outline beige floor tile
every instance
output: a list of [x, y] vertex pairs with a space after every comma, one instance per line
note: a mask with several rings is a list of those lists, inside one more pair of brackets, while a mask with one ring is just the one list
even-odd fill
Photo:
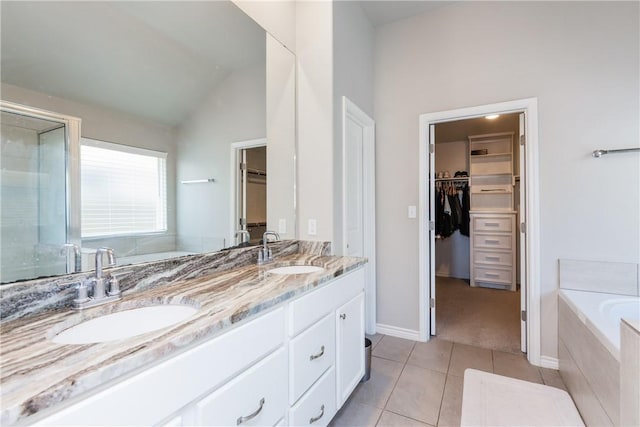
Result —
[[567, 391], [566, 387], [559, 373], [559, 371], [551, 369], [545, 368], [539, 368], [544, 384], [553, 387], [561, 389]]
[[382, 410], [369, 405], [361, 404], [349, 399], [338, 412], [334, 417], [328, 426], [341, 427], [354, 427], [359, 426], [368, 427], [375, 426], [381, 414]]
[[448, 375], [446, 379], [445, 389], [438, 422], [438, 427], [460, 427], [461, 418], [463, 383], [463, 378], [451, 375]]
[[372, 351], [374, 356], [403, 363], [407, 361], [408, 357], [412, 350], [415, 343], [415, 341], [384, 335]]
[[429, 427], [429, 425], [410, 418], [405, 417], [388, 411], [383, 411], [381, 416], [376, 427]]
[[488, 372], [493, 372], [493, 366], [491, 350], [481, 348], [462, 344], [454, 343], [448, 374], [463, 377], [464, 375], [464, 369], [471, 368]]
[[376, 357], [372, 357], [371, 374], [369, 381], [359, 384], [352, 395], [351, 399], [359, 403], [371, 405], [378, 408], [383, 409], [403, 369], [403, 364], [396, 362]]
[[376, 333], [377, 334], [371, 335], [366, 335], [366, 337], [370, 339], [372, 342], [372, 350], [377, 345], [384, 335]]
[[417, 342], [407, 362], [408, 364], [445, 373], [448, 371], [453, 345], [453, 343], [436, 338], [434, 338], [425, 343], [421, 342]]
[[386, 407], [387, 410], [431, 425], [436, 425], [444, 389], [446, 375], [442, 373], [409, 365], [406, 365], [390, 397]]
[[496, 374], [532, 382], [542, 384], [542, 378], [538, 369], [536, 366], [531, 365], [523, 354], [516, 354], [497, 351], [493, 351], [493, 355], [494, 373]]

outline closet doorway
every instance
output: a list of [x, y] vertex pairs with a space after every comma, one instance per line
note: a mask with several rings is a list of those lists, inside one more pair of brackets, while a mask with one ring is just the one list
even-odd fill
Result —
[[430, 188], [434, 195], [435, 251], [433, 276], [438, 304], [432, 333], [445, 340], [514, 353], [527, 350], [520, 345], [527, 343], [520, 336], [520, 323], [519, 236], [516, 226], [519, 222], [519, 154], [517, 136], [519, 132], [519, 112], [434, 124], [434, 176]]
[[267, 183], [266, 138], [246, 141], [231, 143], [231, 194], [232, 222], [230, 232], [230, 238], [231, 246], [239, 244], [258, 244], [267, 228], [266, 206], [267, 202]]
[[421, 309], [421, 337], [426, 340], [433, 336], [457, 342], [511, 352], [526, 352], [531, 363], [539, 364], [539, 319], [539, 299], [536, 274], [531, 267], [531, 262], [537, 262], [536, 239], [527, 238], [537, 234], [537, 198], [527, 185], [532, 169], [537, 183], [537, 169], [527, 150], [536, 155], [537, 145], [527, 148], [527, 135], [537, 120], [535, 98], [481, 107], [421, 115], [421, 201], [420, 254], [421, 258], [420, 279], [421, 301], [426, 302]]

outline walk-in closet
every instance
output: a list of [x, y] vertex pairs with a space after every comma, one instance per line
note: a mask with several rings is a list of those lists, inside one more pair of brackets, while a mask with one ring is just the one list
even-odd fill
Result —
[[520, 330], [519, 237], [519, 137], [520, 119], [518, 113], [492, 116], [435, 124], [435, 156], [433, 181], [435, 212], [435, 266], [437, 305], [436, 315], [437, 336], [442, 339], [515, 353], [521, 350]]

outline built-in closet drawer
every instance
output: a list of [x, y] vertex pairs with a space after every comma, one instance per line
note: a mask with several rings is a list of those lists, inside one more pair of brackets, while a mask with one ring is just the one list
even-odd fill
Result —
[[473, 221], [473, 230], [477, 232], [512, 232], [512, 217], [492, 217], [474, 216]]
[[482, 250], [477, 250], [474, 254], [474, 263], [479, 264], [483, 264], [500, 266], [505, 267], [511, 267], [513, 262], [513, 256], [511, 252], [498, 252]]
[[292, 340], [290, 344], [290, 404], [294, 404], [314, 382], [329, 368], [333, 365], [335, 358], [335, 317], [333, 311], [330, 314]]
[[[287, 407], [287, 356], [285, 348], [277, 351], [235, 378], [196, 404], [197, 420], [197, 425], [216, 426], [273, 426], [285, 415]], [[212, 370], [220, 367], [211, 365]]]
[[498, 283], [510, 285], [512, 282], [513, 269], [509, 269], [503, 270], [504, 269], [489, 268], [474, 266], [473, 270], [474, 278], [475, 282]]
[[331, 367], [309, 391], [297, 404], [292, 407], [289, 413], [289, 424], [292, 426], [326, 426], [333, 417], [336, 411], [335, 389], [336, 383], [335, 368]]
[[512, 235], [510, 234], [502, 235], [498, 234], [494, 234], [474, 233], [474, 248], [490, 249], [511, 250], [512, 248]]

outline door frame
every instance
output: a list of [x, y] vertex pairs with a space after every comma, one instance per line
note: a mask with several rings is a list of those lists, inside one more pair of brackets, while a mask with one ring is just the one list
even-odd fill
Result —
[[235, 142], [231, 143], [230, 156], [230, 212], [229, 235], [229, 244], [224, 246], [235, 246], [235, 234], [238, 229], [237, 221], [239, 213], [239, 205], [238, 194], [240, 179], [240, 174], [237, 166], [240, 160], [240, 152], [244, 149], [267, 146], [267, 138], [260, 138], [256, 139]]
[[347, 212], [346, 177], [347, 173], [346, 156], [346, 119], [352, 120], [363, 127], [363, 252], [368, 261], [365, 267], [365, 328], [367, 334], [375, 334], [377, 318], [376, 309], [376, 246], [375, 223], [375, 121], [344, 95], [342, 101], [342, 232], [342, 253], [347, 254], [347, 226], [346, 222]]
[[428, 341], [430, 337], [429, 301], [431, 297], [429, 289], [429, 262], [430, 258], [429, 247], [429, 200], [428, 196], [429, 174], [429, 125], [457, 120], [481, 117], [491, 114], [502, 114], [525, 112], [526, 118], [526, 142], [524, 147], [526, 152], [525, 213], [526, 256], [522, 258], [526, 267], [526, 281], [525, 288], [527, 296], [526, 308], [527, 318], [527, 358], [531, 364], [541, 366], [540, 298], [540, 230], [538, 144], [538, 115], [537, 98], [522, 99], [451, 110], [422, 114], [419, 118], [419, 293], [419, 333], [421, 341]]

